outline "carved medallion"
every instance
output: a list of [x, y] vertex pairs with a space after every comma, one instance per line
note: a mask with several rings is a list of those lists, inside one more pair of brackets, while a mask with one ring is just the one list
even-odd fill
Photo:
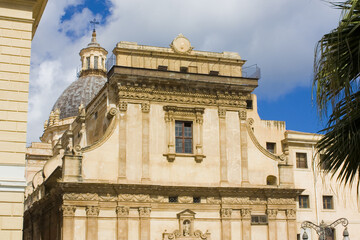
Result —
[[183, 54], [186, 53], [190, 53], [193, 48], [191, 45], [190, 41], [185, 37], [181, 34], [179, 34], [172, 42], [170, 45], [170, 46], [175, 52]]

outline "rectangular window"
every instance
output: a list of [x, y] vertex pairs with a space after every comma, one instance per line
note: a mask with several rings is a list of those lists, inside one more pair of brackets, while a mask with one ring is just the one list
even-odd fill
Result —
[[334, 209], [333, 200], [333, 196], [323, 196], [323, 209]]
[[300, 195], [299, 198], [299, 208], [310, 208], [309, 203], [309, 195]]
[[163, 71], [167, 71], [168, 67], [169, 66], [159, 65], [158, 68], [158, 70]]
[[266, 215], [252, 215], [251, 218], [251, 224], [254, 225], [264, 225], [268, 223], [268, 220]]
[[246, 109], [253, 109], [253, 101], [251, 100], [246, 100]]
[[98, 69], [98, 56], [94, 56], [94, 69]]
[[218, 76], [219, 75], [219, 71], [211, 71], [210, 70], [209, 75], [214, 76]]
[[266, 142], [266, 149], [270, 152], [274, 154], [275, 154], [276, 150], [276, 143], [270, 142]]
[[192, 122], [184, 121], [175, 121], [175, 127], [176, 149], [176, 153], [192, 153]]
[[188, 67], [180, 67], [180, 72], [185, 73], [189, 72], [188, 71]]
[[307, 154], [305, 153], [296, 153], [296, 164], [297, 168], [308, 168], [307, 161]]
[[201, 197], [193, 197], [193, 203], [201, 203]]
[[177, 203], [178, 201], [178, 196], [169, 196], [169, 203]]
[[90, 57], [86, 57], [86, 61], [87, 69], [90, 69]]

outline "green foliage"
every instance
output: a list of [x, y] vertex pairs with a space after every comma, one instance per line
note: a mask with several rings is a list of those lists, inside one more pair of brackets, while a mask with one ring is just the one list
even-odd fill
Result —
[[314, 67], [314, 78], [313, 83], [317, 106], [321, 115], [327, 115], [329, 108], [331, 111], [327, 127], [322, 130], [325, 134], [317, 145], [318, 151], [324, 154], [321, 160], [320, 164], [325, 167], [325, 171], [333, 176], [336, 174], [339, 181], [350, 185], [356, 181], [359, 188], [360, 170], [360, 93], [359, 89], [360, 63], [360, 1], [356, 0], [347, 0], [349, 1], [333, 3], [335, 7], [342, 9], [342, 18], [338, 27], [326, 35], [319, 41], [316, 49]]

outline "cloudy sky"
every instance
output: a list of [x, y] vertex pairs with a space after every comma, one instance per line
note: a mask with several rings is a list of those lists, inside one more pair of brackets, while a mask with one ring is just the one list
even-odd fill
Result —
[[43, 123], [48, 117], [54, 103], [65, 88], [76, 79], [76, 71], [80, 64], [79, 52], [91, 40], [91, 26], [88, 22], [95, 17], [101, 22], [97, 27], [98, 42], [111, 53], [118, 41], [133, 41], [143, 45], [167, 47], [178, 34], [182, 33], [189, 39], [196, 50], [213, 51], [217, 52], [230, 51], [238, 52], [243, 59], [247, 60], [246, 66], [257, 64], [261, 69], [262, 76], [255, 92], [258, 96], [259, 114], [262, 119], [286, 121], [287, 129], [302, 131], [317, 132], [323, 125], [319, 120], [311, 99], [311, 88], [314, 49], [318, 40], [337, 25], [340, 14], [339, 10], [333, 9], [327, 2], [320, 0], [183, 0], [152, 0], [49, 0], [32, 44], [28, 124], [28, 142], [38, 141], [43, 131]]

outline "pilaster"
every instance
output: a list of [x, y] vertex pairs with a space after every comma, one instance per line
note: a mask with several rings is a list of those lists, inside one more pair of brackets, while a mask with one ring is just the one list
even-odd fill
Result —
[[150, 220], [151, 208], [149, 207], [139, 207], [138, 212], [139, 210], [140, 226], [139, 224], [140, 230], [140, 240], [150, 240]]
[[63, 205], [62, 204], [61, 209], [63, 218], [62, 237], [63, 240], [69, 239], [73, 239], [74, 237], [74, 220], [76, 208], [75, 206]]
[[219, 132], [220, 140], [220, 184], [228, 184], [228, 173], [227, 164], [226, 143], [226, 109], [222, 108], [218, 108], [219, 122], [219, 128], [220, 134]]
[[242, 239], [245, 240], [251, 239], [251, 210], [248, 208], [243, 208], [245, 209], [240, 209], [241, 216], [242, 222]]
[[146, 182], [150, 181], [149, 168], [149, 139], [150, 135], [149, 130], [149, 120], [150, 104], [147, 102], [145, 102], [141, 104], [142, 116], [142, 177], [141, 182], [145, 181]]
[[100, 210], [98, 206], [87, 206], [86, 209], [86, 217], [87, 215], [86, 222], [86, 239], [89, 240], [97, 240], [98, 238], [98, 218], [99, 212]]
[[288, 236], [288, 240], [296, 240], [297, 234], [296, 217], [296, 210], [294, 209], [287, 209], [286, 212], [287, 222]]
[[222, 240], [231, 240], [231, 221], [232, 209], [230, 208], [222, 208], [220, 211], [221, 220], [221, 224]]
[[246, 109], [243, 109], [239, 111], [240, 129], [240, 134], [241, 154], [241, 174], [242, 184], [244, 185], [249, 184], [248, 169], [248, 156], [247, 131], [246, 122], [247, 114]]
[[278, 211], [277, 209], [267, 209], [268, 223], [268, 239], [271, 240], [277, 240], [277, 224], [276, 222]]
[[118, 173], [118, 181], [120, 181], [124, 179], [126, 179], [126, 124], [127, 120], [126, 118], [127, 106], [127, 102], [121, 101], [119, 101], [119, 152]]
[[117, 221], [117, 240], [128, 240], [128, 221], [129, 211], [129, 207], [125, 206], [118, 206], [116, 207]]

